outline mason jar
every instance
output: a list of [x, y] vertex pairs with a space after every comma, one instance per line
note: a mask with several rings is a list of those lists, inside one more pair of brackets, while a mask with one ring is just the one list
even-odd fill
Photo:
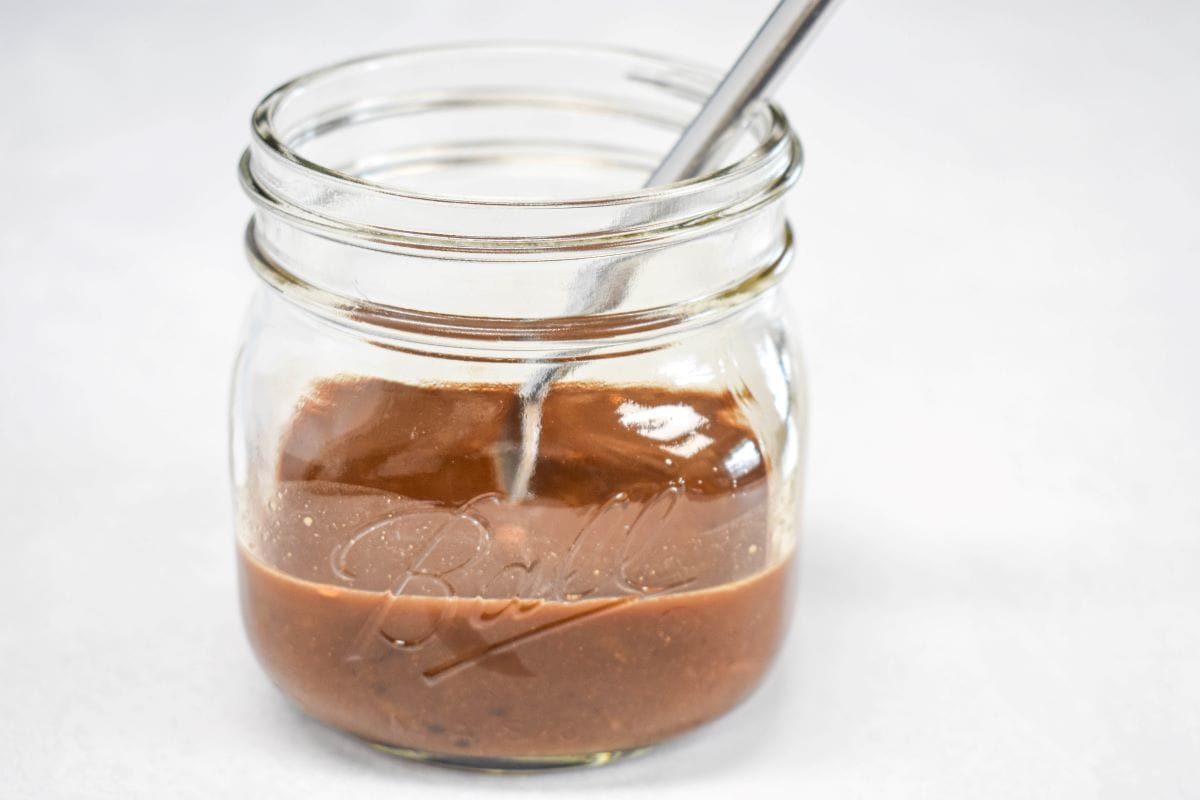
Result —
[[778, 107], [760, 103], [725, 141], [702, 176], [666, 187], [640, 187], [715, 84], [715, 72], [660, 57], [622, 50], [521, 44], [447, 47], [384, 54], [311, 72], [271, 92], [256, 109], [240, 180], [257, 207], [245, 238], [250, 264], [261, 279], [236, 365], [231, 436], [241, 602], [248, 637], [265, 671], [289, 700], [316, 718], [400, 755], [462, 766], [509, 770], [606, 761], [686, 731], [731, 709], [762, 680], [786, 627], [801, 475], [804, 388], [778, 285], [793, 252], [782, 199], [801, 169], [799, 144]]

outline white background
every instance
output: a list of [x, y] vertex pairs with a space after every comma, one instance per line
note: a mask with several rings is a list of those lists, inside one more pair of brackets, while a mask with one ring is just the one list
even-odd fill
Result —
[[253, 103], [272, 86], [305, 69], [369, 51], [455, 39], [520, 36], [622, 43], [727, 64], [770, 7], [768, 0], [539, 2], [4, 3], [0, 7], [0, 683], [0, 794], [6, 797], [699, 797], [1200, 798], [1200, 23], [1200, 4], [1186, 0], [848, 0], [779, 96], [807, 145], [808, 167], [791, 200], [801, 254], [788, 284], [811, 370], [812, 402], [809, 484], [797, 616], [779, 665], [757, 695], [727, 718], [641, 759], [599, 770], [519, 778], [456, 773], [392, 760], [292, 712], [253, 662], [237, 617], [225, 458], [225, 401], [239, 322], [254, 283], [239, 250], [249, 204], [236, 189], [235, 168]]

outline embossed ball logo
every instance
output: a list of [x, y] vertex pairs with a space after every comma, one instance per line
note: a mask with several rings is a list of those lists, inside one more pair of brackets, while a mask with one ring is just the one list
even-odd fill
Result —
[[[665, 556], [673, 550], [663, 538], [684, 491], [678, 482], [633, 505], [625, 492], [617, 493], [586, 516], [563, 552], [529, 546], [529, 530], [504, 520], [504, 499], [497, 493], [484, 494], [456, 507], [423, 506], [392, 514], [361, 527], [330, 553], [333, 572], [351, 587], [357, 580], [356, 560], [385, 554], [393, 577], [354, 638], [344, 660], [350, 663], [383, 656], [390, 651], [403, 651], [420, 660], [422, 673], [429, 682], [443, 680], [483, 659], [512, 652], [535, 637], [546, 636], [633, 600], [684, 590], [697, 579]], [[460, 618], [469, 614], [475, 642], [456, 642], [451, 657], [438, 648], [430, 648], [451, 613]], [[396, 613], [400, 597], [425, 597], [448, 601], [403, 607], [404, 613]], [[554, 613], [547, 613], [549, 603], [554, 603]], [[462, 624], [454, 627], [461, 638]]]

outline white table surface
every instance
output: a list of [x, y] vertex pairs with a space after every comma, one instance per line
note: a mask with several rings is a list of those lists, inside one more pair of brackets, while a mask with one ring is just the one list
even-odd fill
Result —
[[225, 400], [239, 322], [254, 282], [239, 250], [249, 203], [238, 192], [234, 169], [257, 97], [298, 71], [360, 53], [443, 40], [511, 36], [603, 41], [667, 50], [719, 64], [732, 58], [770, 2], [385, 2], [5, 3], [0, 15], [0, 526], [4, 552], [0, 597], [0, 796], [19, 798], [405, 797], [1200, 798], [1200, 5], [1188, 0], [1016, 0], [1000, 2], [849, 0], [780, 96], [807, 144], [808, 168], [791, 201], [801, 254], [789, 283], [810, 367], [812, 399], [808, 494], [797, 615], [777, 668], [754, 698], [723, 720], [641, 759], [597, 770], [511, 778], [459, 773], [394, 761], [294, 713], [254, 664], [237, 617], [225, 459]]

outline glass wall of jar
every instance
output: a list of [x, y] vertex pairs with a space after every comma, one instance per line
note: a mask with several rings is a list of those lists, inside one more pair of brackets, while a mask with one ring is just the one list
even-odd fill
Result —
[[[270, 94], [254, 113], [252, 142], [240, 165], [243, 184], [258, 207], [246, 235], [248, 258], [263, 283], [253, 304], [236, 368], [232, 415], [232, 454], [242, 606], [248, 635], [263, 667], [287, 697], [313, 716], [400, 754], [466, 766], [517, 768], [601, 762], [685, 731], [730, 709], [762, 679], [784, 630], [797, 521], [803, 429], [802, 383], [777, 285], [792, 253], [782, 198], [800, 170], [799, 145], [778, 108], [760, 105], [703, 177], [666, 187], [637, 189], [712, 87], [712, 72], [641, 53], [543, 45], [490, 45], [407, 51], [354, 61], [305, 75]], [[513, 483], [522, 452], [532, 453], [523, 490]]]

